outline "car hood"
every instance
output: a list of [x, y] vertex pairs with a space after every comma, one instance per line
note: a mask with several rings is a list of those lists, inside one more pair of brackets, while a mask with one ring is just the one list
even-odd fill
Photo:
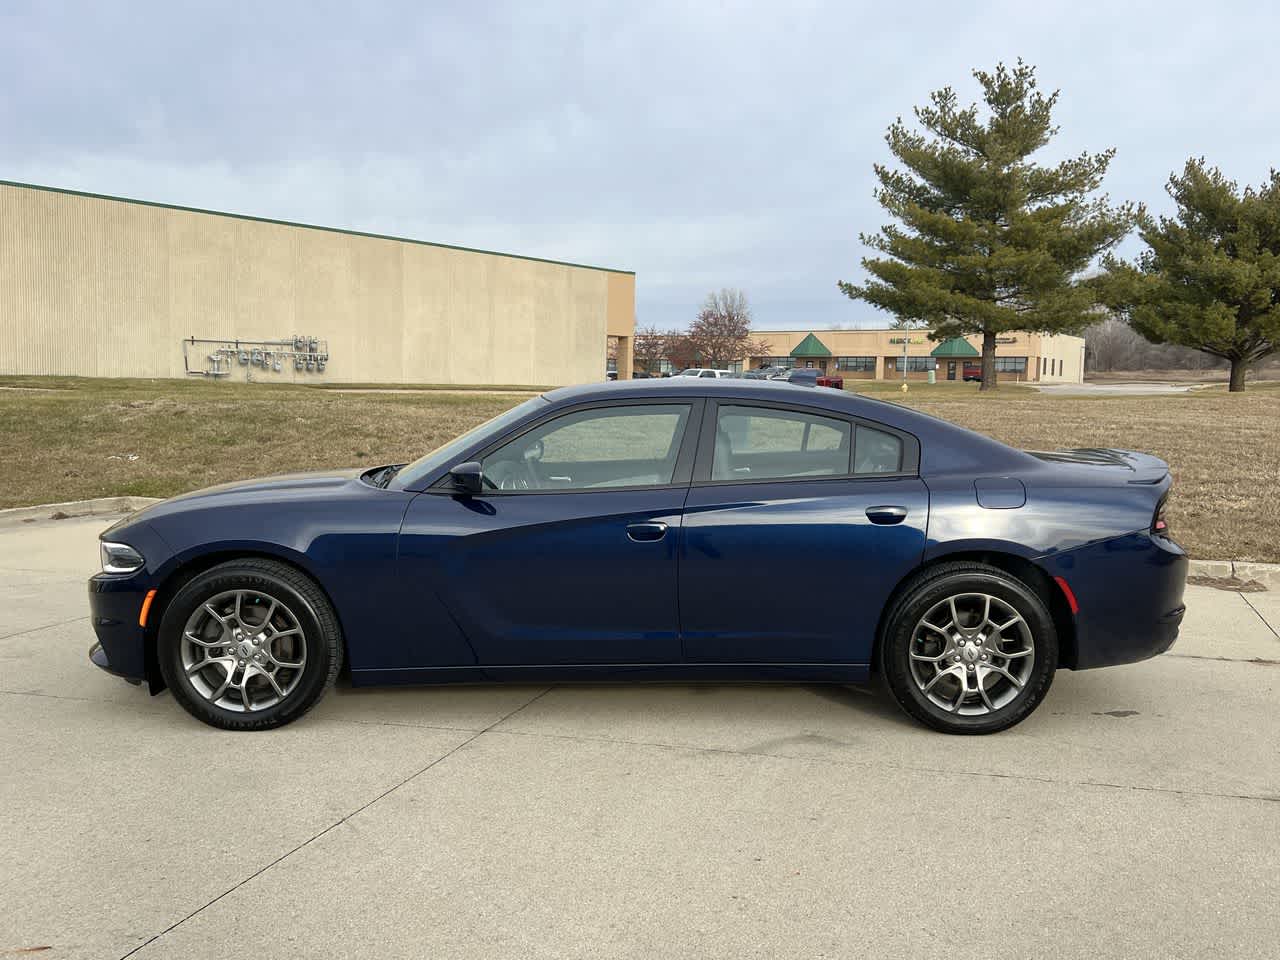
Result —
[[143, 509], [130, 518], [147, 519], [172, 512], [226, 502], [233, 502], [245, 499], [264, 499], [304, 497], [334, 491], [355, 482], [362, 474], [369, 472], [369, 467], [283, 474], [221, 484], [183, 493]]

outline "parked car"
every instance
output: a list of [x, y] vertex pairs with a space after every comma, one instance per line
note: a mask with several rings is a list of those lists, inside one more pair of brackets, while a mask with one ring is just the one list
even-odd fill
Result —
[[[294, 721], [319, 701], [345, 661], [355, 685], [418, 682], [548, 682], [579, 679], [861, 681], [878, 672], [906, 712], [937, 730], [985, 734], [1015, 725], [1039, 705], [1059, 668], [1083, 669], [1142, 660], [1167, 650], [1179, 632], [1187, 559], [1170, 534], [1162, 511], [1172, 483], [1163, 460], [1124, 450], [1022, 451], [908, 408], [852, 394], [759, 381], [670, 379], [561, 388], [528, 400], [409, 464], [287, 475], [220, 485], [169, 499], [120, 521], [101, 535], [102, 570], [89, 581], [94, 664], [158, 691], [168, 686], [178, 704], [207, 724], [245, 731]], [[778, 598], [810, 598], [812, 616], [778, 618]]]
[[774, 379], [790, 382], [798, 385], [831, 387], [843, 390], [843, 378], [837, 375], [829, 375], [816, 368], [795, 368], [788, 370], [785, 374]]
[[719, 378], [729, 378], [734, 375], [728, 369], [700, 368], [686, 368], [675, 375], [681, 377]]
[[746, 379], [783, 379], [790, 369], [778, 366], [764, 366], [754, 370], [744, 371], [742, 377]]

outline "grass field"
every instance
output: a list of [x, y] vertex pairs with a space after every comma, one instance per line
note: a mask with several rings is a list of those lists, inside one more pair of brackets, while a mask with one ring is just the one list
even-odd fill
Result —
[[[223, 481], [287, 471], [409, 460], [522, 400], [519, 394], [447, 393], [437, 391], [345, 393], [306, 387], [177, 381], [143, 381], [0, 377], [0, 507], [126, 494], [161, 497]], [[1170, 512], [1175, 536], [1197, 557], [1280, 562], [1280, 384], [1253, 384], [1245, 394], [1229, 395], [1220, 388], [1166, 396], [1085, 398], [1048, 396], [1011, 384], [983, 395], [972, 384], [914, 384], [905, 396], [892, 384], [863, 383], [858, 387], [1026, 448], [1109, 446], [1147, 451], [1170, 461], [1176, 484]]]

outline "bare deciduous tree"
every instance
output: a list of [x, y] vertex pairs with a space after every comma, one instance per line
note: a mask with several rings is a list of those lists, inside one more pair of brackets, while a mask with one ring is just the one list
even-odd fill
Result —
[[678, 352], [692, 355], [693, 361], [703, 366], [721, 368], [744, 357], [768, 354], [769, 344], [754, 340], [751, 335], [751, 312], [746, 296], [741, 290], [727, 288], [709, 294], [688, 332], [681, 340]]
[[639, 327], [635, 330], [633, 344], [633, 356], [636, 367], [646, 373], [652, 374], [656, 373], [659, 362], [669, 357], [667, 343], [672, 334], [651, 324]]

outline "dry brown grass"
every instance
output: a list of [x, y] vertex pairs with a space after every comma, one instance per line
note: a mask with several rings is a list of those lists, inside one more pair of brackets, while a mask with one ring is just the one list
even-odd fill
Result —
[[216, 483], [273, 473], [401, 462], [416, 457], [524, 399], [519, 395], [339, 393], [305, 387], [185, 381], [104, 380], [6, 377], [0, 381], [0, 507], [117, 495], [166, 496]]
[[[347, 394], [301, 387], [174, 381], [138, 381], [0, 377], [0, 507], [126, 494], [162, 497], [219, 482], [277, 472], [402, 461], [416, 456], [522, 400], [514, 395], [464, 395], [433, 392]], [[1147, 451], [1170, 461], [1176, 483], [1170, 514], [1176, 538], [1198, 557], [1280, 562], [1280, 385], [1258, 384], [1235, 396], [1218, 389], [1163, 396], [1086, 398], [1047, 396], [1015, 386], [980, 395], [972, 385], [920, 386], [889, 398], [978, 430], [1021, 448], [1108, 446]]]

